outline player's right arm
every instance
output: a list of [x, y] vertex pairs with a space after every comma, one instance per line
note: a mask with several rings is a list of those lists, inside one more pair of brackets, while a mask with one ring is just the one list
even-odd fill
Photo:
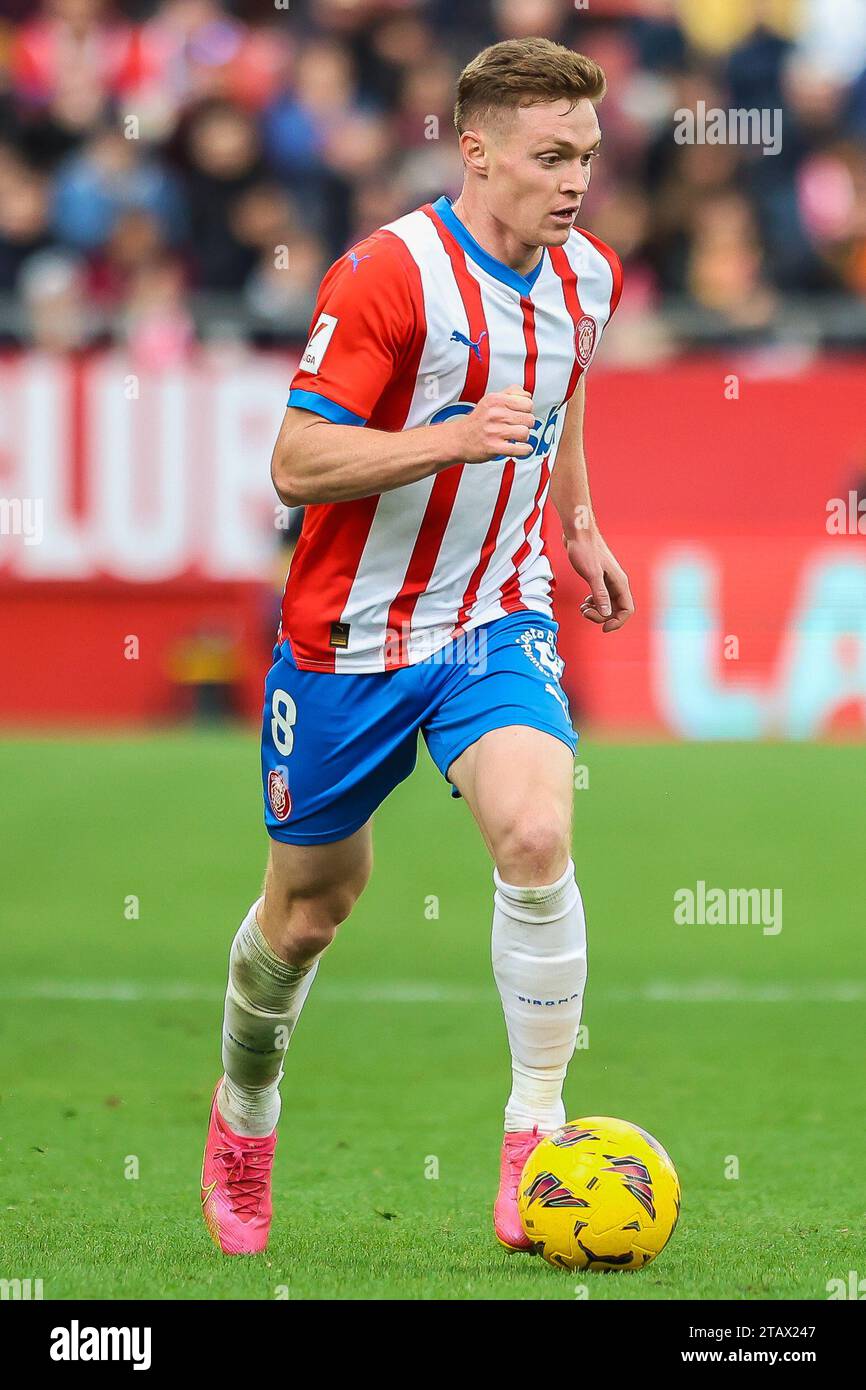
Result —
[[388, 491], [463, 463], [481, 463], [503, 456], [523, 459], [534, 451], [527, 443], [534, 423], [530, 396], [516, 385], [506, 392], [490, 393], [468, 414], [456, 416], [440, 424], [393, 432], [336, 424], [306, 409], [288, 408], [273, 452], [270, 472], [280, 500], [288, 506], [348, 500]]
[[486, 396], [472, 410], [437, 424], [408, 430], [371, 428], [368, 423], [384, 393], [398, 385], [412, 396], [425, 333], [419, 287], [413, 284], [414, 266], [401, 243], [387, 233], [375, 235], [333, 265], [322, 282], [309, 340], [292, 383], [287, 409], [272, 456], [271, 475], [280, 499], [288, 506], [348, 500], [398, 488], [461, 463], [482, 463], [504, 455], [520, 459], [533, 453], [528, 442], [534, 423], [531, 398], [519, 385]]

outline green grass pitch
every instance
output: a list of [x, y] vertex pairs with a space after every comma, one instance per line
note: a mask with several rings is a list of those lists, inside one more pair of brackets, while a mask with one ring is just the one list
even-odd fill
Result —
[[[568, 1275], [530, 1257], [509, 1256], [493, 1242], [490, 1219], [508, 1071], [503, 1023], [489, 965], [491, 867], [464, 804], [452, 802], [422, 749], [417, 771], [377, 814], [374, 882], [324, 962], [286, 1063], [271, 1245], [264, 1258], [224, 1260], [200, 1223], [198, 1176], [209, 1098], [219, 1067], [221, 1000], [229, 941], [259, 886], [264, 854], [255, 733], [238, 731], [108, 739], [5, 740], [2, 744], [0, 946], [0, 1277], [42, 1279], [45, 1298], [567, 1299], [715, 1299], [827, 1298], [826, 1282], [862, 1268], [866, 1194], [862, 1156], [864, 751], [851, 746], [708, 746], [580, 744], [590, 783], [575, 792], [575, 857], [589, 915], [588, 1047], [575, 1054], [565, 1092], [569, 1115], [613, 1114], [652, 1131], [671, 1152], [683, 1183], [683, 1216], [670, 1246], [639, 1274]], [[701, 880], [712, 886], [782, 888], [784, 927], [675, 925], [672, 894]]]

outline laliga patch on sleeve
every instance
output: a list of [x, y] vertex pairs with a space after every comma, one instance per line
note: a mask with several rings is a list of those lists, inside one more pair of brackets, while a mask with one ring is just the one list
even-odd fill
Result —
[[321, 313], [301, 358], [300, 370], [317, 375], [338, 321], [338, 317], [325, 313]]

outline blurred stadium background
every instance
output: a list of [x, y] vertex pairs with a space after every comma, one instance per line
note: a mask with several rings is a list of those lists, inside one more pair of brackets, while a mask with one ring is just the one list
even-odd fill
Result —
[[[300, 518], [275, 505], [267, 465], [322, 271], [360, 236], [442, 191], [457, 195], [461, 172], [449, 114], [456, 71], [482, 44], [537, 32], [589, 51], [606, 69], [610, 89], [601, 109], [605, 147], [586, 206], [585, 225], [619, 249], [625, 264], [625, 294], [589, 382], [589, 454], [598, 515], [632, 578], [641, 617], [610, 644], [566, 619], [563, 637], [571, 694], [582, 727], [700, 738], [864, 734], [866, 720], [866, 356], [866, 5], [846, 0], [369, 0], [1, 0], [0, 38], [0, 721], [7, 724], [162, 725], [177, 719], [255, 716], [275, 625], [277, 596]], [[782, 112], [780, 148], [771, 154], [757, 144], [677, 144], [675, 113], [698, 106]], [[65, 680], [43, 679], [46, 632]], [[562, 575], [560, 617], [574, 607], [574, 579]]]

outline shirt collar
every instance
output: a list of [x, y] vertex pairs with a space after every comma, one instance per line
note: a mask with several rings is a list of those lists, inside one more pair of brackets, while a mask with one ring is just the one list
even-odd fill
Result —
[[516, 290], [522, 296], [529, 296], [544, 264], [545, 255], [544, 250], [537, 264], [527, 276], [523, 276], [494, 257], [478, 243], [454, 211], [451, 199], [444, 195], [432, 204], [433, 210], [469, 257], [494, 278]]

